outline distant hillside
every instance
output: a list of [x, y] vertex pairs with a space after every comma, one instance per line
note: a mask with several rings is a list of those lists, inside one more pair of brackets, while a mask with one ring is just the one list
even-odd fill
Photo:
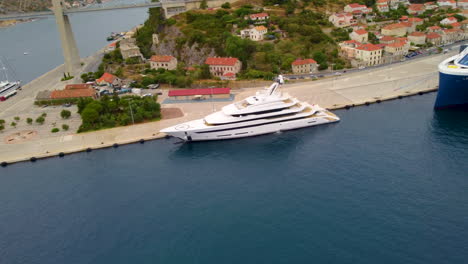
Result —
[[[51, 0], [0, 0], [0, 13], [5, 13], [26, 12], [45, 11], [48, 10], [52, 5], [52, 4]], [[66, 1], [71, 3], [74, 1], [72, 0], [66, 0]], [[81, 1], [79, 2], [83, 2], [85, 1]]]
[[51, 6], [51, 0], [4, 0], [0, 1], [0, 12], [2, 13], [19, 12], [23, 12], [44, 11], [49, 9], [47, 8]]

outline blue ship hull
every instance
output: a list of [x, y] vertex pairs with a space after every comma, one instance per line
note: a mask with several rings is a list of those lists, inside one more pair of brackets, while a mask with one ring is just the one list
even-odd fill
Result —
[[468, 75], [455, 75], [439, 72], [439, 88], [435, 105], [435, 109], [460, 108], [468, 108]]

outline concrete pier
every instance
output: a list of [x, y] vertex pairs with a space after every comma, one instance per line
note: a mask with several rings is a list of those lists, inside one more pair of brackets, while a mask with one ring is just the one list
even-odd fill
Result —
[[[452, 52], [448, 54], [441, 54], [422, 58], [386, 67], [370, 69], [360, 72], [350, 73], [321, 80], [283, 85], [282, 90], [303, 101], [320, 105], [331, 110], [369, 104], [432, 91], [436, 90], [438, 81], [437, 66], [440, 61], [456, 53]], [[14, 144], [5, 143], [4, 138], [10, 134], [8, 130], [0, 134], [0, 162], [12, 163], [22, 161], [29, 161], [32, 156], [38, 159], [48, 157], [57, 156], [61, 153], [67, 154], [92, 149], [111, 147], [115, 144], [125, 144], [165, 137], [165, 135], [158, 132], [163, 128], [187, 121], [203, 117], [212, 112], [213, 104], [216, 111], [222, 108], [227, 102], [207, 103], [197, 102], [193, 103], [162, 105], [163, 107], [180, 108], [184, 113], [183, 117], [136, 125], [80, 134], [72, 132], [62, 132], [59, 136], [45, 133], [32, 140]], [[5, 115], [16, 113], [24, 106], [31, 103], [35, 94], [30, 92], [45, 87], [50, 83], [56, 83], [56, 78], [60, 70], [60, 67], [27, 85], [22, 93], [17, 95], [22, 98], [12, 98], [12, 100], [0, 103], [0, 117], [5, 119]], [[259, 88], [248, 88], [236, 91], [236, 101], [252, 95], [256, 92]], [[167, 91], [159, 99], [160, 103], [167, 98]], [[32, 124], [29, 129], [39, 128], [40, 125]], [[88, 58], [89, 63], [93, 63], [93, 58]]]

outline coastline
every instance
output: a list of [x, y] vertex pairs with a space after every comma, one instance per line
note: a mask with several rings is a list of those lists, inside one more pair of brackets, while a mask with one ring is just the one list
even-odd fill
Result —
[[[30, 161], [35, 162], [41, 159], [44, 159], [56, 157], [65, 157], [63, 156], [84, 152], [90, 152], [97, 150], [111, 148], [117, 148], [120, 146], [132, 144], [143, 144], [147, 141], [150, 141], [167, 138], [167, 135], [163, 133], [153, 131], [154, 133], [150, 135], [146, 133], [136, 133], [139, 135], [131, 138], [125, 138], [113, 140], [109, 142], [100, 142], [90, 143], [87, 145], [67, 147], [63, 145], [58, 149], [37, 155], [24, 155], [20, 157], [7, 160], [1, 161], [0, 166], [5, 167], [12, 164], [17, 163]], [[399, 95], [395, 95], [383, 98], [369, 100], [355, 103], [356, 104], [345, 105], [341, 105], [329, 107], [326, 109], [333, 110], [341, 110], [345, 109], [348, 110], [354, 107], [367, 106], [378, 103], [382, 103], [386, 101], [401, 99], [412, 96], [421, 95], [437, 91], [437, 88], [427, 88], [429, 89], [420, 90]], [[113, 130], [120, 130], [124, 128], [128, 128], [128, 132], [132, 134], [138, 131], [134, 130], [145, 130], [148, 132], [147, 127], [142, 127], [149, 124], [140, 124], [131, 126], [114, 128], [100, 131], [96, 131], [80, 134], [75, 134], [75, 136], [83, 136], [82, 139], [89, 136], [89, 137], [104, 138], [107, 131], [112, 134]], [[102, 135], [97, 134], [101, 132]], [[152, 122], [155, 123], [162, 121]], [[138, 129], [137, 126], [141, 126]], [[69, 136], [64, 136], [65, 138]]]
[[7, 28], [15, 26], [19, 24], [33, 22], [38, 20], [41, 18], [30, 18], [28, 19], [16, 19], [0, 21], [0, 29], [5, 28]]
[[[354, 107], [368, 105], [436, 91], [438, 78], [436, 65], [443, 58], [451, 54], [439, 54], [380, 68], [370, 69], [360, 72], [355, 72], [340, 76], [335, 76], [317, 81], [302, 82], [283, 85], [282, 90], [311, 103], [318, 104], [330, 110], [347, 109]], [[14, 144], [8, 144], [0, 143], [0, 163], [3, 167], [17, 162], [32, 161], [53, 157], [61, 157], [75, 153], [107, 148], [165, 138], [165, 134], [158, 132], [162, 129], [179, 123], [201, 118], [211, 112], [214, 104], [214, 109], [220, 109], [226, 102], [208, 103], [171, 104], [170, 107], [180, 108], [185, 115], [172, 119], [164, 119], [160, 121], [85, 133], [68, 133], [60, 135], [48, 135], [37, 139]], [[25, 92], [40, 87], [46, 87], [51, 83], [55, 83], [61, 72], [62, 64], [51, 71], [37, 78], [24, 86]], [[237, 100], [253, 95], [259, 88], [244, 88], [234, 91]], [[85, 68], [95, 63], [102, 52], [102, 50], [85, 59]], [[162, 102], [167, 95], [166, 90], [158, 101]], [[3, 132], [1, 137], [7, 137], [8, 133]], [[400, 76], [403, 72], [407, 73], [406, 77]], [[11, 103], [11, 108], [16, 107]], [[64, 82], [57, 85], [64, 85]]]

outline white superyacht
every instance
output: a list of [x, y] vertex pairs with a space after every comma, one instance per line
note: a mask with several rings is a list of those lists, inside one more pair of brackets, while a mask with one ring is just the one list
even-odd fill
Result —
[[325, 109], [317, 105], [311, 105], [292, 97], [286, 93], [282, 93], [279, 89], [280, 85], [284, 83], [283, 78], [280, 74], [277, 82], [273, 83], [269, 88], [257, 92], [255, 96], [251, 96], [241, 101], [223, 107], [221, 111], [210, 114], [204, 118], [180, 124], [161, 130], [164, 133], [188, 141], [197, 141], [229, 139], [260, 135], [324, 124], [336, 122], [340, 120], [336, 115]]

